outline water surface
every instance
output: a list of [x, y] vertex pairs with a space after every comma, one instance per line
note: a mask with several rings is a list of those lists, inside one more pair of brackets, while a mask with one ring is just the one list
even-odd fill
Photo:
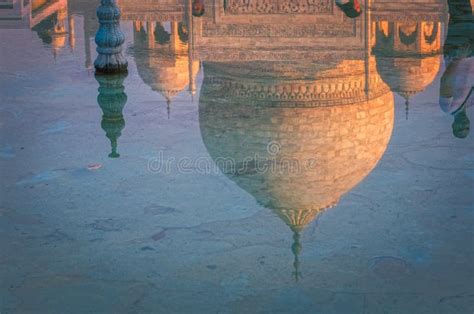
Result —
[[469, 127], [473, 100], [467, 96], [472, 84], [473, 70], [472, 53], [472, 12], [462, 11], [467, 2], [426, 1], [423, 5], [413, 1], [388, 2], [373, 0], [362, 5], [362, 14], [352, 19], [330, 1], [294, 2], [291, 7], [284, 1], [215, 1], [215, 5], [206, 2], [204, 17], [191, 17], [190, 2], [120, 0], [128, 75], [94, 76], [95, 42], [97, 1], [77, 0], [14, 2], [0, 9], [0, 56], [1, 276], [1, 313], [441, 313], [471, 313], [474, 309], [474, 234], [473, 230], [474, 142]]

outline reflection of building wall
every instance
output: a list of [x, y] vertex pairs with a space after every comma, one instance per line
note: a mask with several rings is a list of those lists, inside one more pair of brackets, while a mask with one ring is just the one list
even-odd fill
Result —
[[127, 20], [154, 21], [154, 22], [177, 21], [184, 21], [184, 0], [156, 0], [140, 1], [138, 4], [136, 0], [116, 0], [122, 11], [122, 19]]
[[[202, 61], [212, 61], [253, 60], [287, 60], [293, 58], [307, 58], [311, 55], [316, 59], [330, 56], [329, 50], [334, 55], [335, 50], [347, 50], [363, 48], [364, 30], [364, 19], [350, 19], [345, 17], [340, 10], [335, 9], [333, 1], [324, 0], [311, 2], [303, 1], [289, 1], [285, 0], [277, 1], [221, 1], [214, 2], [206, 7], [206, 14], [200, 18], [193, 18], [194, 57]], [[314, 49], [315, 45], [322, 49]]]
[[388, 20], [395, 21], [438, 21], [446, 19], [447, 10], [446, 1], [444, 0], [399, 0], [395, 1], [391, 0], [372, 0], [370, 5], [371, 17], [372, 21]]
[[10, 0], [3, 4], [0, 10], [0, 28], [13, 28], [11, 29], [20, 28], [29, 28], [30, 26], [31, 5], [21, 0]]
[[67, 18], [67, 0], [33, 0], [29, 1], [21, 0], [10, 0], [9, 5], [0, 9], [0, 28], [14, 29], [21, 28], [33, 28], [46, 19], [59, 12], [61, 16], [58, 17], [59, 21], [63, 16]]
[[[53, 55], [56, 56], [57, 52], [67, 45], [69, 31], [72, 35], [71, 27], [67, 27], [68, 14], [67, 5], [67, 0], [33, 0], [29, 1], [21, 0], [10, 0], [8, 6], [0, 7], [0, 28], [14, 29], [31, 28], [38, 36], [44, 44], [49, 45], [52, 49]], [[72, 37], [69, 36], [70, 44], [73, 45]]]
[[299, 0], [277, 0], [273, 1], [263, 0], [226, 0], [226, 12], [233, 15], [264, 14], [303, 14], [326, 13], [332, 12], [333, 5], [333, 1], [329, 0], [319, 0], [315, 1]]

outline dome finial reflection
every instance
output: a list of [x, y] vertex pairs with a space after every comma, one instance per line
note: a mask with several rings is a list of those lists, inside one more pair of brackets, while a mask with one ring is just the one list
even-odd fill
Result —
[[410, 119], [409, 118], [409, 97], [406, 97], [405, 100], [405, 108], [406, 120]]
[[294, 241], [291, 247], [294, 256], [294, 260], [293, 264], [294, 268], [293, 276], [294, 276], [296, 283], [301, 277], [301, 273], [299, 270], [300, 263], [299, 260], [299, 254], [300, 254], [302, 250], [302, 246], [300, 242], [300, 235], [299, 231], [294, 230], [293, 233], [293, 239]]
[[168, 97], [166, 97], [167, 111], [167, 118], [170, 119], [170, 111], [171, 99]]

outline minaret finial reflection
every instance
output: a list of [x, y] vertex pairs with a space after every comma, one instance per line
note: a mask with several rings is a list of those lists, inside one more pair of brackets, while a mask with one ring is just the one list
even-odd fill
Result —
[[98, 103], [103, 112], [101, 126], [105, 133], [111, 144], [111, 152], [108, 157], [113, 158], [117, 158], [121, 155], [117, 151], [117, 145], [118, 139], [121, 135], [121, 133], [125, 126], [125, 120], [122, 113], [124, 107], [127, 101], [127, 96], [124, 90], [123, 82], [127, 75], [128, 74], [101, 75], [96, 73], [95, 77], [99, 84], [99, 94], [97, 98]]
[[409, 118], [409, 107], [410, 103], [409, 102], [409, 98], [407, 98], [409, 97], [405, 98], [405, 110], [406, 120], [410, 119]]
[[170, 119], [171, 103], [171, 101], [169, 97], [166, 98], [167, 108], [167, 118]]

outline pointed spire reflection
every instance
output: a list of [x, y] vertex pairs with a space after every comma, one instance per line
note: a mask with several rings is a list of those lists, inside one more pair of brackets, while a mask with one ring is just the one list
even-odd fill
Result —
[[168, 96], [166, 99], [167, 107], [167, 118], [170, 119], [170, 110], [171, 100]]
[[405, 106], [406, 120], [410, 119], [409, 118], [409, 97], [406, 97], [405, 100]]
[[293, 265], [295, 270], [293, 274], [297, 283], [300, 277], [301, 279], [301, 273], [299, 270], [299, 264], [300, 266], [299, 258], [299, 254], [300, 254], [302, 250], [302, 246], [300, 242], [300, 235], [299, 231], [294, 230], [293, 237], [294, 242], [293, 243], [291, 249], [293, 253], [294, 257], [294, 260]]

